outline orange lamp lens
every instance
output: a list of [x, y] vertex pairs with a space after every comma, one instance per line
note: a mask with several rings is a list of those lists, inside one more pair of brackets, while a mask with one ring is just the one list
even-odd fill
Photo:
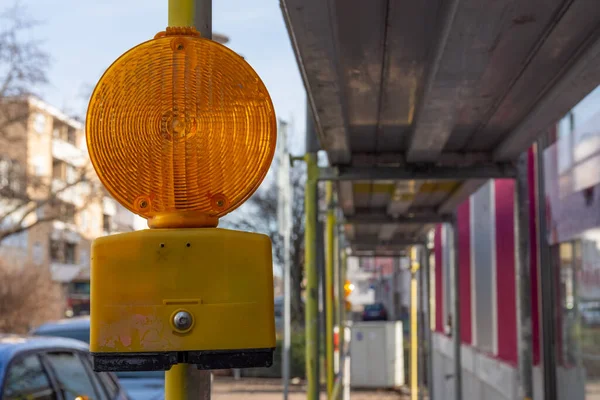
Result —
[[353, 292], [354, 288], [354, 283], [353, 285], [350, 281], [346, 280], [343, 287], [344, 291], [344, 296], [347, 297]]
[[194, 35], [171, 34], [167, 34], [134, 47], [114, 62], [101, 78], [92, 95], [87, 113], [86, 136], [91, 161], [101, 181], [113, 197], [129, 210], [146, 218], [177, 212], [197, 212], [218, 218], [239, 206], [257, 189], [267, 173], [274, 154], [276, 138], [276, 119], [271, 99], [261, 79], [243, 58], [224, 46]]

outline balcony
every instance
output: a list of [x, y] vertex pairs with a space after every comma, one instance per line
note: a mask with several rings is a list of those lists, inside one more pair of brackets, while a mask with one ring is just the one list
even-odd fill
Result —
[[86, 152], [72, 144], [62, 139], [54, 138], [52, 142], [52, 154], [53, 158], [66, 162], [76, 167], [81, 167], [85, 165], [86, 161]]
[[51, 262], [50, 269], [52, 276], [53, 281], [61, 283], [67, 283], [72, 281], [87, 269], [86, 267], [75, 264], [68, 264], [56, 262]]

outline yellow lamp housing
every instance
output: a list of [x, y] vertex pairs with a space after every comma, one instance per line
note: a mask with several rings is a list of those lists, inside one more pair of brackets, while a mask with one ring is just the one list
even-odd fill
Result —
[[91, 318], [90, 349], [96, 371], [168, 370], [173, 365], [179, 363], [195, 364], [201, 369], [221, 369], [271, 366], [275, 345], [274, 304], [271, 243], [266, 235], [214, 228], [195, 229], [152, 229], [102, 237], [93, 242], [91, 264]]

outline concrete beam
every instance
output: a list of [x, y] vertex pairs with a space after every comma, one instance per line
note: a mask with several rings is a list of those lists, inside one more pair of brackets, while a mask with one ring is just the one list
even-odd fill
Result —
[[330, 180], [339, 181], [368, 181], [387, 180], [391, 181], [398, 180], [452, 180], [485, 179], [515, 178], [516, 170], [513, 163], [499, 163], [497, 164], [467, 167], [449, 167], [433, 165], [409, 165], [402, 167], [346, 167], [320, 168], [319, 176], [319, 180], [326, 181]]
[[353, 225], [362, 224], [432, 224], [452, 222], [452, 214], [419, 213], [420, 214], [407, 214], [394, 217], [386, 214], [376, 213], [362, 213], [346, 217], [344, 222], [347, 224], [355, 224]]

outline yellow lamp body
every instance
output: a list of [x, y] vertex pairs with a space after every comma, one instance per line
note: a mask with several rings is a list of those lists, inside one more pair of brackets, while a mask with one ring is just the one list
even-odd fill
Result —
[[[271, 241], [266, 235], [215, 228], [197, 228], [193, 229], [150, 229], [98, 238], [93, 242], [91, 258], [91, 319], [90, 348], [96, 370], [108, 371], [169, 369], [174, 364], [185, 362], [207, 369], [271, 366], [275, 345], [274, 302]], [[181, 310], [192, 316], [190, 329], [180, 330], [174, 324], [174, 315]]]

